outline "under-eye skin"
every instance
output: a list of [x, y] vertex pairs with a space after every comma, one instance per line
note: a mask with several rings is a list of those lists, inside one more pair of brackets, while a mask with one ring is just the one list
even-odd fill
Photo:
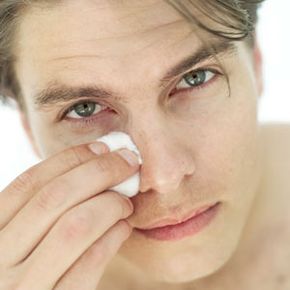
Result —
[[[108, 106], [100, 104], [92, 100], [82, 100], [71, 106], [62, 114], [60, 119], [74, 123], [79, 123], [83, 122], [86, 125], [90, 125], [91, 123], [98, 122], [101, 115], [108, 113], [112, 113], [112, 110]], [[219, 75], [221, 75], [221, 73], [214, 69], [198, 69], [190, 71], [183, 75], [181, 79], [177, 84], [174, 89], [172, 94], [177, 93], [181, 93], [184, 91], [190, 91], [204, 88]]]

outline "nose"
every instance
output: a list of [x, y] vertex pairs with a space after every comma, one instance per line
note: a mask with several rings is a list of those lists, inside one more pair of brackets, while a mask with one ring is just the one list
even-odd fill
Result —
[[168, 193], [178, 189], [184, 178], [193, 174], [195, 170], [193, 153], [184, 142], [185, 137], [178, 139], [178, 136], [173, 135], [169, 128], [168, 131], [162, 130], [158, 130], [156, 127], [152, 130], [147, 128], [146, 131], [143, 130], [141, 135], [139, 127], [138, 137], [133, 138], [142, 156], [143, 162], [140, 172], [140, 186], [139, 188], [140, 192], [145, 192], [151, 190], [161, 193]]

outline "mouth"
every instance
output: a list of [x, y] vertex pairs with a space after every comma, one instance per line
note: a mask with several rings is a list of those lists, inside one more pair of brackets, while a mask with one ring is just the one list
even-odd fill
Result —
[[188, 214], [184, 218], [178, 219], [179, 218], [166, 219], [156, 222], [150, 225], [143, 228], [135, 228], [134, 231], [147, 237], [152, 239], [159, 240], [178, 240], [183, 238], [187, 236], [192, 236], [198, 233], [210, 223], [214, 218], [217, 214], [221, 206], [221, 202], [216, 202], [216, 203], [209, 205], [201, 207]]

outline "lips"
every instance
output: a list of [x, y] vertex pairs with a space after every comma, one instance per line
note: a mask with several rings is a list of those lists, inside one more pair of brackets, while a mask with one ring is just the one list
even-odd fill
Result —
[[141, 228], [138, 227], [138, 229], [143, 230], [149, 230], [162, 227], [179, 224], [184, 222], [206, 211], [210, 208], [216, 205], [219, 202], [215, 202], [198, 208], [199, 209], [196, 209], [180, 217], [172, 217], [163, 219], [152, 223], [148, 225]]

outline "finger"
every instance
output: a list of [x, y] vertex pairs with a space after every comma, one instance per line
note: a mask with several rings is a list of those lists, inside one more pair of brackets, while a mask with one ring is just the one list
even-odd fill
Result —
[[78, 289], [87, 290], [97, 289], [97, 287], [106, 267], [111, 260], [117, 253], [124, 241], [130, 236], [132, 229], [127, 222], [122, 220], [116, 224], [111, 228], [96, 242], [85, 252], [63, 276], [58, 282], [54, 290], [80, 290]]
[[[17, 213], [32, 197], [35, 193], [46, 184], [58, 176], [63, 174], [79, 165], [84, 163], [96, 156], [89, 149], [87, 145], [80, 145], [65, 150], [35, 165], [20, 175], [1, 192], [0, 197], [0, 203], [1, 207], [0, 216], [0, 229], [4, 227]], [[109, 152], [108, 147], [103, 143], [97, 142], [95, 143], [100, 152]]]
[[[116, 151], [104, 154], [77, 167], [50, 182], [34, 196], [31, 200], [2, 231], [0, 235], [0, 248], [5, 249], [14, 249], [2, 252], [1, 262], [8, 266], [12, 266], [20, 262], [32, 251], [58, 218], [70, 208], [119, 183], [137, 171], [138, 163], [135, 167], [129, 165]], [[130, 202], [128, 198], [122, 197], [124, 201]]]
[[27, 270], [24, 276], [24, 280], [21, 284], [24, 289], [39, 290], [39, 285], [35, 285], [35, 276], [40, 281], [43, 289], [51, 289], [63, 275], [83, 254], [83, 253], [109, 229], [121, 219], [128, 217], [132, 212], [132, 208], [122, 202], [120, 195], [114, 192], [100, 194], [100, 195], [79, 205], [72, 209], [63, 216], [50, 231], [47, 236], [39, 245], [26, 261], [22, 264]]

